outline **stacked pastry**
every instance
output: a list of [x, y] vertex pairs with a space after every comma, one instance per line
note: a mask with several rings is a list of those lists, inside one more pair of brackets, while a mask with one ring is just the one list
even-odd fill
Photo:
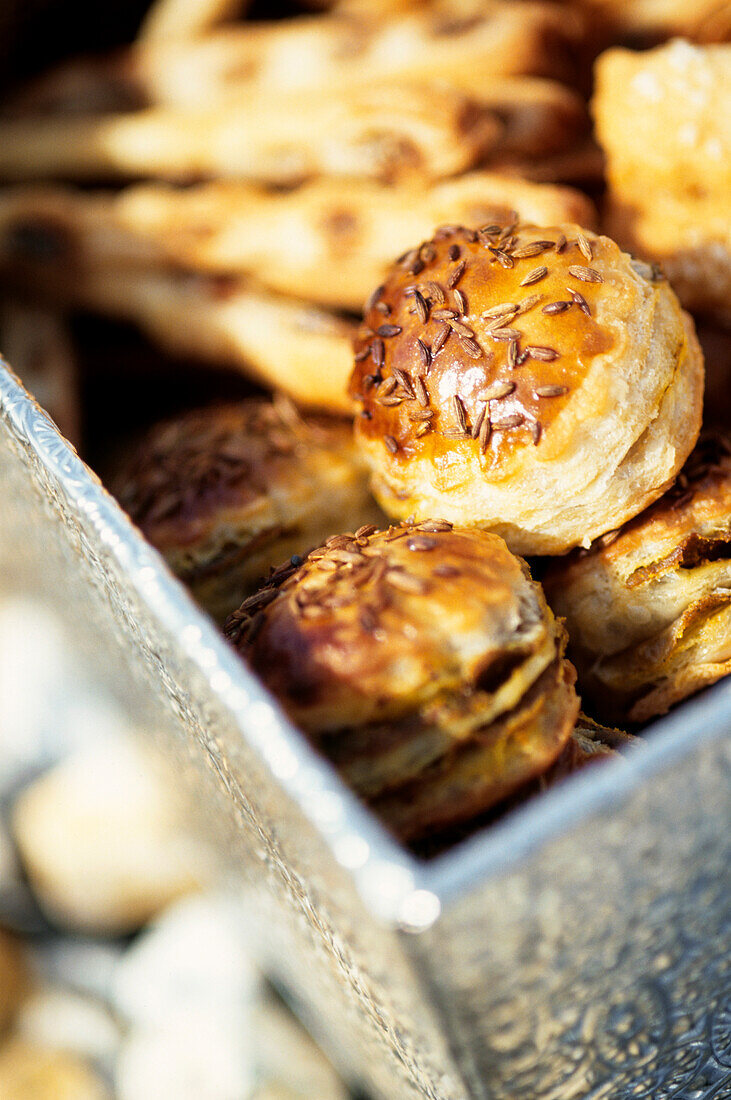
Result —
[[472, 817], [508, 796], [553, 764], [568, 742], [579, 710], [572, 666], [564, 660], [565, 632], [547, 607], [541, 588], [498, 536], [440, 521], [429, 521], [377, 530], [366, 526], [352, 535], [335, 536], [309, 554], [303, 565], [278, 572], [227, 621], [227, 633], [288, 712], [340, 769], [343, 775], [402, 839], [409, 840]]
[[667, 282], [649, 266], [635, 263], [612, 241], [570, 224], [549, 228], [510, 223], [473, 230], [449, 225], [401, 260], [369, 303], [358, 336], [351, 390], [360, 407], [355, 432], [373, 472], [372, 487], [384, 509], [394, 516], [436, 514], [496, 531], [519, 553], [560, 554], [614, 528], [658, 497], [673, 481], [699, 435], [704, 367], [693, 327]]
[[[232, 22], [227, 0], [157, 0], [135, 44], [110, 57], [70, 61], [17, 92], [0, 122], [0, 276], [57, 309], [85, 310], [133, 323], [167, 353], [231, 368], [292, 399], [267, 396], [196, 410], [154, 427], [116, 474], [115, 489], [130, 514], [309, 738], [402, 841], [434, 848], [526, 800], [589, 763], [616, 755], [632, 738], [578, 713], [580, 701], [601, 720], [639, 726], [731, 670], [731, 604], [728, 443], [698, 442], [705, 368], [693, 318], [680, 305], [704, 315], [701, 333], [713, 369], [711, 417], [723, 423], [729, 373], [729, 106], [728, 57], [727, 34], [723, 4], [629, 3], [583, 0], [564, 5], [467, 0], [335, 0], [325, 12], [262, 24]], [[641, 54], [610, 48], [598, 60], [593, 115], [606, 162], [606, 236], [588, 195], [558, 183], [600, 181], [603, 165], [588, 130], [579, 69], [596, 44], [666, 38], [672, 32], [692, 37]], [[588, 34], [580, 8], [604, 13]]]
[[585, 553], [575, 554], [555, 565], [545, 583], [548, 596], [557, 612], [564, 616], [572, 638], [574, 658], [580, 670], [583, 692], [597, 712], [616, 721], [642, 723], [668, 710], [670, 706], [731, 672], [731, 438], [713, 434], [702, 439], [672, 490], [654, 505], [609, 537], [599, 540]]
[[[511, 223], [476, 229], [450, 225], [400, 259], [371, 297], [356, 342], [351, 390], [360, 407], [355, 434], [371, 470], [374, 492], [392, 518], [411, 517], [381, 532], [369, 526], [330, 539], [307, 556], [282, 567], [228, 619], [225, 632], [294, 719], [400, 838], [411, 843], [507, 808], [625, 743], [627, 737], [578, 719], [573, 666], [564, 659], [565, 636], [523, 561], [511, 553], [556, 554], [605, 536], [668, 490], [693, 447], [700, 425], [704, 365], [692, 324], [665, 280], [650, 266], [633, 262], [614, 242], [571, 225], [542, 228]], [[725, 562], [707, 577], [697, 616], [723, 605], [711, 631], [718, 639], [726, 628], [727, 607], [717, 590]], [[714, 676], [686, 672], [679, 693], [661, 696], [666, 704]], [[585, 619], [607, 623], [607, 608], [588, 607]], [[558, 576], [548, 589], [571, 598], [568, 584]], [[719, 542], [716, 523], [707, 553], [712, 560]], [[572, 617], [557, 595], [556, 604], [571, 624]]]

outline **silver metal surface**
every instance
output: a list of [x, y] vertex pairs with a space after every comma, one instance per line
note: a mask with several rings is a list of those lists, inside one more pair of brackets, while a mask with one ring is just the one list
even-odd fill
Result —
[[422, 864], [394, 843], [292, 726], [12, 375], [0, 365], [0, 588], [23, 592], [56, 611], [79, 658], [128, 710], [131, 720], [156, 737], [229, 847], [232, 866], [247, 886], [250, 921], [260, 956], [301, 1007], [307, 1021], [343, 1066], [383, 1097], [516, 1100], [628, 1097], [689, 1100], [731, 1097], [729, 820], [731, 683], [722, 684], [665, 719], [629, 757], [578, 777], [432, 862]]

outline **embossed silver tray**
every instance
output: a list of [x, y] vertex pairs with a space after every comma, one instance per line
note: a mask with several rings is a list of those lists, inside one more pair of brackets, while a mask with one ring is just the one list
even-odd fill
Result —
[[657, 724], [627, 758], [579, 776], [428, 863], [421, 863], [395, 844], [291, 725], [5, 365], [0, 364], [0, 588], [26, 593], [56, 611], [79, 658], [125, 707], [131, 719], [159, 741], [228, 845], [232, 867], [245, 887], [253, 942], [269, 972], [281, 983], [338, 1062], [377, 1095], [387, 1098], [524, 1100], [632, 1097], [657, 1100], [731, 1097], [731, 892], [729, 885], [731, 682], [719, 685]]

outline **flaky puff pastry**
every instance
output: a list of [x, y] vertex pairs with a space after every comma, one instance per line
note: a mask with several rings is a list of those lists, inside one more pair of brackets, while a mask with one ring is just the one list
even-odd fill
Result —
[[285, 709], [400, 838], [408, 840], [470, 818], [498, 802], [555, 762], [571, 733], [578, 710], [573, 668], [563, 659], [566, 633], [547, 607], [540, 585], [532, 581], [526, 564], [511, 554], [500, 537], [476, 530], [455, 529], [446, 521], [428, 521], [376, 531], [372, 526], [330, 539], [299, 567], [284, 566], [227, 621], [226, 633]]
[[220, 621], [286, 556], [311, 548], [347, 520], [354, 526], [381, 516], [367, 489], [367, 477], [354, 448], [347, 422], [301, 417], [289, 402], [280, 398], [273, 402], [260, 398], [193, 411], [153, 428], [125, 468], [118, 471], [112, 485], [122, 505], [210, 614]]
[[718, 436], [703, 437], [672, 491], [614, 535], [602, 539], [587, 552], [555, 564], [544, 582], [550, 604], [566, 621], [582, 690], [604, 718], [640, 723], [666, 712], [670, 706], [731, 672], [731, 439]]
[[559, 554], [615, 528], [655, 500], [674, 479], [698, 437], [702, 404], [703, 364], [694, 329], [667, 283], [649, 265], [637, 264], [611, 240], [570, 225], [547, 228], [498, 224], [475, 230], [447, 226], [396, 262], [384, 285], [371, 296], [357, 340], [350, 391], [361, 407], [356, 422], [357, 439], [373, 472], [372, 487], [383, 508], [393, 517], [443, 515], [452, 521], [494, 530], [519, 554]]
[[547, 790], [552, 788], [564, 780], [588, 767], [617, 758], [639, 740], [636, 736], [618, 729], [601, 725], [583, 713], [579, 713], [575, 727], [555, 762], [543, 773], [518, 790], [514, 796], [499, 809], [503, 813]]
[[494, 805], [478, 818], [431, 836], [423, 837], [415, 847], [417, 854], [425, 858], [431, 857], [464, 839], [477, 829], [487, 826], [588, 767], [621, 758], [623, 752], [640, 739], [622, 731], [600, 725], [580, 712], [573, 731], [553, 764], [538, 776], [525, 783], [509, 797]]
[[668, 278], [684, 305], [691, 310], [712, 313], [727, 323], [731, 321], [731, 69], [731, 45], [695, 46], [681, 39], [642, 54], [618, 49], [603, 54], [596, 63], [596, 89], [593, 104], [597, 137], [605, 152], [608, 183], [607, 229], [621, 244], [642, 257], [661, 262]]
[[587, 766], [615, 757], [638, 741], [636, 737], [622, 730], [604, 726], [584, 714], [580, 713], [575, 727], [569, 740], [553, 766], [537, 780], [538, 789], [544, 790]]

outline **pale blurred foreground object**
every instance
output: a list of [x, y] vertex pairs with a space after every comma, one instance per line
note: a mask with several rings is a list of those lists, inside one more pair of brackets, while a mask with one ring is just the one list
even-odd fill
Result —
[[110, 1095], [100, 1078], [81, 1061], [67, 1053], [44, 1050], [20, 1039], [12, 1039], [0, 1049], [0, 1095], [7, 1100], [109, 1100]]
[[15, 838], [32, 885], [44, 910], [59, 924], [75, 929], [118, 934], [136, 930], [175, 897], [199, 886], [210, 874], [208, 850], [180, 830], [176, 804], [158, 779], [145, 753], [133, 746], [112, 742], [78, 752], [28, 787], [17, 800], [12, 817]]
[[249, 959], [249, 932], [239, 894], [235, 892], [214, 891], [183, 899], [167, 909], [121, 958], [112, 981], [112, 1008], [129, 1026], [117, 1063], [115, 1081], [119, 1100], [245, 1100], [260, 1100], [270, 1094], [267, 1090], [285, 1087], [283, 1094], [306, 1100], [346, 1100], [346, 1089], [318, 1048], [284, 1008], [263, 994], [261, 979]]
[[[116, 1100], [279, 1100], [345, 1100], [349, 1092], [324, 1055], [286, 1008], [266, 990], [249, 957], [249, 929], [239, 891], [216, 889], [174, 901], [131, 945], [74, 938], [43, 941], [29, 952], [37, 986], [15, 1010], [12, 1035], [14, 1047], [42, 1051], [44, 1063], [65, 1065], [76, 1058], [113, 1085]], [[26, 1093], [3, 1093], [2, 1100], [26, 1100]]]
[[[286, 1009], [267, 992], [250, 959], [246, 911], [239, 891], [199, 891], [200, 881], [210, 882], [217, 867], [203, 842], [191, 838], [186, 814], [149, 751], [131, 742], [126, 722], [111, 699], [86, 680], [53, 619], [29, 601], [7, 600], [0, 605], [0, 696], [3, 700], [0, 736], [0, 810], [10, 813], [20, 845], [20, 859], [0, 817], [0, 918], [32, 935], [41, 928], [41, 938], [22, 940], [0, 929], [0, 1100], [188, 1100], [345, 1100], [348, 1091], [320, 1050]], [[132, 942], [48, 933], [21, 878], [21, 859], [27, 864], [49, 915], [74, 929], [91, 928], [107, 937], [123, 926], [136, 930], [143, 921], [143, 907], [156, 921]], [[169, 898], [192, 889], [192, 896]]]
[[14, 1021], [14, 1033], [29, 1044], [52, 1051], [61, 1051], [80, 1058], [109, 1072], [121, 1037], [121, 1029], [109, 1009], [102, 1001], [69, 988], [41, 984], [26, 997]]

